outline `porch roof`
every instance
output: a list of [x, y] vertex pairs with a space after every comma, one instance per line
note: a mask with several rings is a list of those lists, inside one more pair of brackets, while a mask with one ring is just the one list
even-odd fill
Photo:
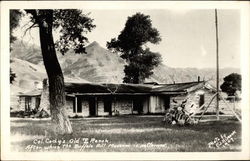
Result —
[[[196, 90], [201, 88], [204, 86], [204, 82], [186, 82], [186, 83], [164, 84], [153, 85], [151, 84], [115, 84], [107, 83], [109, 84], [87, 83], [65, 83], [65, 90], [68, 96], [79, 95], [146, 95], [155, 94], [170, 95], [181, 94]], [[31, 96], [37, 96], [41, 95], [42, 90], [40, 90], [36, 89], [28, 92], [19, 94], [20, 97]]]
[[169, 92], [190, 92], [195, 90], [198, 89], [202, 88], [205, 84], [204, 81], [200, 81], [202, 82], [187, 82], [183, 83], [167, 84], [161, 84], [161, 86], [159, 87], [154, 88], [153, 87], [152, 92], [162, 93], [163, 91], [164, 93]]
[[65, 83], [65, 89], [67, 93], [100, 93], [98, 94], [105, 93], [103, 94], [108, 93], [112, 94], [117, 93], [150, 93], [151, 90], [153, 86], [153, 85], [132, 84], [110, 84], [112, 83], [106, 84], [88, 83]]
[[182, 94], [200, 88], [204, 86], [204, 82], [188, 82], [186, 83], [166, 84], [153, 85], [151, 84], [111, 84], [79, 83], [65, 83], [66, 92], [69, 93], [73, 93], [79, 95], [106, 95], [110, 94], [123, 95], [127, 95], [131, 94], [136, 95], [157, 94], [170, 94], [168, 95], [175, 94]]

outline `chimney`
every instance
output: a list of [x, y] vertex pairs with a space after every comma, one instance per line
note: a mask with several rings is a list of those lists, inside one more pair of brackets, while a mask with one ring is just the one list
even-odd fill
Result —
[[200, 76], [198, 76], [198, 82], [200, 82]]

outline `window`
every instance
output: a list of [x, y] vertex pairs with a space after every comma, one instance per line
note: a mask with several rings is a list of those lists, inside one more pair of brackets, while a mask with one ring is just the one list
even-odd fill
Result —
[[201, 94], [199, 100], [199, 107], [201, 107], [205, 102], [205, 98], [204, 94]]

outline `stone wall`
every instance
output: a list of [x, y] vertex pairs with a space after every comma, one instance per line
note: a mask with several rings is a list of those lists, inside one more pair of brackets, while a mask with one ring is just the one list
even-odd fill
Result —
[[18, 111], [25, 111], [25, 97], [19, 97], [19, 106]]
[[29, 104], [30, 110], [34, 110], [36, 107], [36, 97], [40, 97], [38, 96], [22, 96], [24, 97], [20, 97], [19, 100], [19, 106], [18, 111], [25, 111], [25, 107], [26, 103], [25, 102], [26, 98], [29, 98], [30, 100]]
[[112, 107], [113, 109], [111, 110], [117, 109], [115, 110], [119, 111], [119, 114], [132, 114], [132, 111], [133, 103], [132, 99], [118, 99], [118, 101], [117, 99], [115, 103], [113, 100]]
[[[205, 106], [207, 106], [211, 100], [213, 95], [215, 94], [215, 93], [203, 88], [202, 89], [192, 92], [188, 93], [187, 95], [183, 95], [174, 97], [171, 97], [170, 102], [170, 107], [177, 106], [175, 105], [177, 104], [172, 101], [174, 100], [178, 102], [178, 104], [181, 104], [186, 98], [187, 100], [185, 108], [188, 112], [192, 105], [198, 108], [199, 108], [200, 95], [204, 95], [204, 102]], [[214, 112], [216, 111], [215, 107], [216, 103], [216, 99], [214, 99], [210, 105], [207, 111], [208, 112]]]

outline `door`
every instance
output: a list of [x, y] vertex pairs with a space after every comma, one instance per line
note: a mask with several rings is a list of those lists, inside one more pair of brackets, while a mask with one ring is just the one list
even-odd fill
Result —
[[92, 116], [96, 116], [96, 101], [95, 97], [89, 97], [88, 101], [89, 103], [89, 115]]
[[81, 97], [77, 97], [77, 113], [81, 113], [82, 111], [82, 98]]
[[165, 96], [164, 99], [164, 104], [165, 110], [169, 109], [170, 107], [170, 97], [169, 96]]
[[31, 109], [31, 97], [25, 97], [25, 111], [30, 111]]
[[112, 115], [112, 98], [110, 97], [105, 97], [104, 100], [104, 112], [109, 112], [109, 115]]
[[133, 107], [133, 111], [137, 111], [139, 113], [137, 114], [142, 114], [143, 112], [143, 97], [139, 96], [134, 99]]

